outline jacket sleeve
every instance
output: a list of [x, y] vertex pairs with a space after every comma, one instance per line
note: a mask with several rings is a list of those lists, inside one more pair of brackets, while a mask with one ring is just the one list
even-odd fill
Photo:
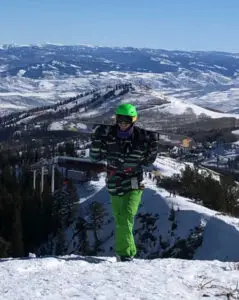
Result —
[[147, 166], [150, 165], [156, 160], [158, 151], [158, 138], [157, 133], [151, 132], [150, 132], [148, 136], [148, 143], [146, 156], [143, 162], [143, 165]]
[[91, 159], [97, 161], [104, 160], [106, 157], [106, 145], [105, 140], [104, 127], [101, 125], [97, 125], [93, 130], [93, 132], [91, 136], [91, 144], [90, 151], [89, 155]]

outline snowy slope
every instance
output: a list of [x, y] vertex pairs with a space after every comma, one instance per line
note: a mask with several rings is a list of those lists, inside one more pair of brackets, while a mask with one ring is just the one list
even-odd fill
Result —
[[[162, 156], [158, 156], [153, 165], [150, 169], [153, 170], [159, 171], [162, 176], [167, 177], [171, 177], [175, 174], [181, 174], [181, 171], [183, 171], [187, 165], [191, 168], [194, 168], [194, 164], [189, 162], [180, 162], [175, 159], [168, 157]], [[213, 179], [218, 180], [220, 179], [220, 174], [204, 167], [198, 167], [198, 172], [203, 175], [207, 175], [205, 176], [211, 175]]]
[[[139, 87], [147, 87], [164, 94], [169, 98], [174, 96], [175, 99], [184, 100], [184, 107], [188, 104], [192, 103], [207, 107], [221, 109], [219, 107], [224, 99], [227, 106], [225, 111], [232, 110], [238, 108], [236, 101], [238, 98], [236, 93], [230, 93], [231, 97], [226, 97], [220, 90], [210, 94], [205, 92], [206, 96], [199, 97], [200, 95], [196, 97], [189, 96], [188, 93], [197, 93], [195, 88], [189, 91], [185, 92], [182, 86], [185, 79], [181, 78], [179, 79], [177, 75], [133, 72], [134, 73], [111, 71], [109, 72], [100, 72], [96, 74], [83, 74], [76, 77], [70, 76], [67, 78], [58, 77], [49, 79], [34, 79], [22, 77], [9, 77], [1, 79], [0, 94], [0, 107], [5, 110], [7, 109], [12, 110], [25, 109], [37, 106], [48, 105], [67, 98], [76, 96], [79, 93], [88, 89], [99, 88], [109, 85], [113, 85], [122, 82], [130, 82]], [[163, 81], [167, 81], [177, 85], [174, 87], [164, 87]], [[207, 83], [206, 78], [205, 81], [201, 88], [203, 89]], [[148, 92], [148, 99], [152, 96], [149, 90]], [[202, 97], [208, 97], [208, 101], [207, 101]], [[182, 109], [180, 109], [178, 113], [182, 113]], [[234, 98], [235, 102], [231, 102]], [[176, 87], [179, 85], [180, 89]], [[223, 112], [224, 107], [221, 108]]]
[[205, 299], [202, 297], [207, 297], [207, 299], [228, 299], [227, 294], [238, 297], [239, 293], [236, 289], [238, 280], [238, 271], [233, 263], [224, 263], [217, 261], [189, 261], [172, 259], [154, 260], [150, 261], [138, 260], [128, 263], [115, 263], [113, 258], [101, 257], [84, 257], [71, 255], [71, 256], [58, 257], [19, 259], [1, 259], [0, 280], [1, 280], [0, 291], [0, 300], [35, 300], [39, 299], [52, 300], [75, 299], [94, 300], [110, 300], [114, 299], [125, 300], [136, 300], [140, 299], [149, 300], [188, 300]]
[[228, 89], [224, 91], [216, 91], [208, 93], [204, 93], [204, 94], [198, 97], [192, 97], [188, 100], [191, 102], [195, 104], [213, 109], [216, 109], [220, 111], [229, 112], [239, 113], [238, 103], [239, 97], [239, 89], [238, 87], [234, 87]]
[[[137, 259], [129, 263], [116, 263], [112, 249], [114, 242], [112, 234], [114, 227], [108, 194], [105, 187], [104, 174], [97, 180], [81, 185], [77, 185], [80, 203], [78, 213], [87, 220], [89, 204], [95, 201], [100, 201], [106, 209], [106, 215], [102, 229], [98, 232], [100, 240], [104, 240], [104, 251], [97, 256], [87, 257], [76, 255], [69, 255], [57, 257], [41, 257], [37, 258], [31, 254], [29, 258], [19, 259], [0, 259], [1, 266], [0, 273], [0, 299], [6, 300], [65, 299], [94, 299], [99, 300], [124, 299], [167, 300], [180, 299], [184, 300], [209, 299], [231, 299], [237, 299], [239, 292], [237, 288], [239, 267], [238, 263], [239, 257], [239, 219], [221, 215], [217, 212], [196, 204], [190, 199], [178, 196], [171, 197], [167, 191], [156, 187], [154, 181], [145, 176], [146, 185], [138, 215], [145, 213], [158, 214], [159, 217], [156, 222], [157, 227], [154, 234], [173, 244], [178, 237], [186, 238], [194, 226], [203, 226], [203, 242], [197, 249], [192, 260], [159, 258], [151, 260]], [[154, 165], [165, 176], [172, 176], [186, 166], [170, 158], [158, 157]], [[175, 209], [177, 227], [174, 231], [170, 231], [171, 223], [168, 219], [172, 205]], [[77, 252], [72, 239], [73, 228], [68, 228], [68, 253]], [[154, 244], [148, 240], [146, 243], [147, 251], [161, 250], [159, 243]], [[134, 228], [143, 231], [140, 221], [137, 217]], [[138, 233], [136, 233], [136, 243], [138, 239]], [[150, 225], [146, 230], [151, 231]]]
[[[74, 112], [65, 113], [65, 116], [60, 115], [60, 121], [55, 121], [49, 125], [49, 129], [73, 128], [77, 130], [86, 130], [87, 126], [83, 122], [100, 122], [109, 121], [114, 115], [116, 106], [120, 103], [130, 102], [136, 106], [139, 112], [139, 118], [138, 122], [142, 122], [141, 126], [147, 127], [152, 130], [170, 130], [170, 128], [180, 126], [202, 120], [202, 118], [212, 118], [214, 119], [226, 117], [239, 118], [239, 114], [233, 113], [223, 113], [215, 112], [175, 98], [171, 96], [165, 96], [162, 92], [151, 89], [146, 89], [142, 87], [133, 86], [132, 90], [125, 90], [122, 88], [115, 90], [113, 95], [109, 98], [103, 96], [112, 91], [113, 91], [115, 86], [103, 86], [95, 90], [101, 98], [93, 103], [94, 94], [92, 93], [77, 99], [73, 98], [55, 107], [35, 111], [28, 114], [24, 113], [20, 114], [18, 124], [27, 123], [29, 122], [34, 123], [34, 119], [44, 115], [47, 121], [51, 116], [60, 112], [72, 109]], [[77, 109], [74, 108], [80, 104]]]
[[[160, 240], [167, 243], [166, 251], [172, 249], [180, 239], [188, 239], [190, 235], [197, 227], [201, 228], [203, 233], [201, 246], [197, 247], [193, 256], [194, 259], [206, 260], [239, 261], [239, 254], [237, 250], [239, 246], [239, 220], [235, 218], [224, 216], [215, 211], [209, 209], [200, 205], [196, 204], [190, 199], [179, 196], [171, 197], [169, 192], [164, 189], [156, 187], [156, 183], [145, 175], [145, 183], [146, 187], [143, 194], [142, 203], [135, 221], [135, 232], [136, 244], [141, 244], [142, 236], [145, 232], [151, 233], [154, 239], [149, 238], [145, 240], [139, 253], [141, 258], [147, 258], [153, 255], [159, 257], [165, 253]], [[98, 236], [102, 243], [102, 250], [98, 254], [104, 256], [113, 256], [114, 239], [113, 235], [114, 225], [109, 197], [106, 189], [104, 176], [102, 176], [99, 181], [92, 181], [88, 183], [77, 185], [79, 198], [80, 198], [79, 215], [87, 221], [90, 220], [89, 204], [95, 201], [99, 202], [104, 206], [105, 212], [105, 217], [102, 227], [98, 231]], [[185, 165], [177, 165], [175, 161], [171, 161], [171, 165], [166, 159], [166, 164], [162, 162], [164, 158], [159, 158], [156, 162], [155, 166], [166, 176], [171, 176], [175, 173], [179, 173]], [[80, 246], [78, 238], [73, 238], [74, 230], [68, 235], [68, 249], [67, 253], [75, 253]], [[148, 214], [155, 219], [155, 227], [148, 227], [146, 223], [142, 223], [143, 217]], [[169, 220], [170, 212], [173, 206], [175, 213], [175, 220], [176, 228], [172, 229], [173, 222]], [[87, 236], [92, 246], [94, 241], [90, 231]]]
[[215, 112], [205, 108], [198, 106], [200, 105], [204, 105], [204, 103], [195, 101], [196, 104], [192, 104], [187, 101], [178, 99], [171, 97], [167, 97], [167, 100], [171, 103], [167, 104], [164, 104], [159, 108], [160, 112], [170, 113], [173, 114], [179, 115], [185, 113], [190, 113], [190, 111], [199, 116], [203, 114], [211, 118], [231, 117], [238, 118], [239, 118], [239, 114], [235, 113], [227, 113]]

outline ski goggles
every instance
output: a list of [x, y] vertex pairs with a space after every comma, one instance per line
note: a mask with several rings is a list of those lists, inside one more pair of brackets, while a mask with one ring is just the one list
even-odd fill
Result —
[[131, 124], [135, 122], [137, 118], [138, 117], [134, 117], [123, 115], [116, 115], [116, 121], [118, 124], [121, 123]]

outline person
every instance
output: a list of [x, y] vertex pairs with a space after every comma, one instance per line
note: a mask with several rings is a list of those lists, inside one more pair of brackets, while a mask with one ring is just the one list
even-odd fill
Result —
[[151, 165], [155, 161], [157, 154], [157, 134], [153, 132], [143, 129], [135, 125], [138, 116], [136, 108], [133, 104], [119, 104], [116, 110], [116, 123], [113, 125], [96, 125], [94, 129], [90, 151], [90, 157], [94, 160], [105, 160], [107, 164], [106, 171], [107, 171], [106, 184], [110, 197], [112, 206], [112, 210], [115, 222], [115, 252], [117, 261], [131, 261], [135, 256], [137, 252], [133, 234], [134, 217], [137, 213], [141, 200], [144, 187], [143, 182], [143, 166]]

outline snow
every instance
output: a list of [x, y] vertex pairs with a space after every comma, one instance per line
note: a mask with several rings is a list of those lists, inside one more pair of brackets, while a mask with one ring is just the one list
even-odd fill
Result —
[[213, 66], [219, 69], [226, 70], [228, 69], [226, 68], [221, 66], [215, 65]]
[[8, 103], [1, 103], [0, 101], [0, 109], [7, 109], [14, 108], [15, 110], [15, 108], [20, 110], [24, 108], [26, 107], [21, 106], [23, 107], [19, 106], [17, 108], [14, 104]]
[[35, 118], [37, 116], [34, 115], [30, 116], [29, 116], [15, 123], [18, 124], [20, 124], [29, 123], [27, 122]]
[[[85, 96], [80, 98], [79, 100], [75, 100], [65, 105], [64, 106], [65, 109], [69, 109], [73, 107], [74, 107], [76, 102], [78, 103], [78, 102], [82, 104], [87, 103], [87, 101], [91, 99], [92, 97], [91, 93], [90, 95]], [[62, 109], [62, 107], [59, 107], [59, 109]]]
[[234, 130], [231, 132], [237, 136], [239, 136], [239, 130]]
[[[193, 259], [207, 260], [238, 261], [239, 257], [237, 250], [239, 246], [239, 219], [223, 215], [218, 212], [197, 204], [191, 199], [180, 196], [171, 197], [167, 190], [157, 187], [155, 182], [145, 176], [144, 181], [146, 186], [142, 198], [142, 206], [139, 210], [139, 213], [144, 213], [159, 214], [155, 236], [161, 236], [164, 240], [168, 240], [173, 245], [177, 238], [187, 238], [191, 230], [197, 226], [202, 226], [205, 228], [203, 242], [200, 248], [197, 249]], [[87, 217], [88, 205], [94, 201], [100, 201], [104, 204], [109, 215], [112, 215], [109, 198], [106, 190], [104, 176], [102, 176], [99, 181], [92, 181], [88, 184], [78, 186], [78, 190], [80, 199], [80, 207], [82, 216]], [[172, 162], [170, 166], [166, 167], [168, 163], [167, 157], [165, 165], [162, 162], [162, 157], [154, 163], [164, 176], [171, 176], [176, 173], [178, 173], [183, 166], [180, 164], [176, 165], [176, 162]], [[169, 235], [171, 223], [168, 222], [168, 217], [172, 206], [176, 211], [176, 221], [178, 225], [173, 237]], [[104, 229], [100, 234], [100, 238], [105, 239], [111, 229], [104, 224]], [[112, 245], [113, 240], [109, 240], [104, 246], [104, 252], [108, 255], [113, 255], [108, 249]], [[161, 246], [158, 243], [150, 245], [152, 252], [156, 251]], [[135, 221], [135, 230], [140, 227], [139, 220]]]
[[63, 121], [59, 121], [57, 122], [53, 122], [50, 124], [48, 129], [53, 131], [56, 130], [63, 130], [64, 123]]
[[53, 122], [49, 125], [48, 130], [53, 130], [51, 131], [58, 130], [67, 130], [65, 129], [69, 130], [86, 131], [88, 130], [86, 125], [82, 123], [76, 122], [78, 123], [68, 122], [65, 120], [63, 121], [57, 121]]
[[26, 71], [22, 69], [20, 70], [19, 71], [17, 75], [19, 76], [23, 76], [26, 72]]
[[[185, 101], [177, 99], [171, 96], [172, 97], [167, 97], [167, 101], [169, 101], [169, 103], [164, 104], [159, 107], [158, 109], [161, 113], [162, 112], [180, 115], [187, 112], [187, 110], [191, 111], [199, 117], [202, 113], [203, 114], [212, 118], [233, 117], [239, 119], [239, 114], [215, 112], [204, 108], [197, 105], [188, 103], [188, 101]], [[157, 91], [155, 91], [151, 94], [156, 95], [157, 95]]]
[[[170, 104], [162, 107], [163, 111], [175, 114], [183, 113], [189, 108], [193, 110], [196, 115], [203, 113], [213, 118], [224, 117], [229, 116], [238, 118], [238, 114], [233, 114], [233, 110], [238, 108], [238, 79], [233, 79], [211, 71], [206, 72], [198, 71], [193, 72], [185, 69], [180, 69], [179, 74], [168, 72], [162, 74], [138, 72], [121, 72], [115, 71], [94, 73], [86, 71], [82, 74], [79, 73], [77, 77], [71, 76], [66, 78], [56, 77], [56, 75], [51, 75], [47, 78], [35, 80], [21, 76], [23, 71], [22, 69], [19, 76], [3, 78], [1, 82], [0, 100], [17, 104], [15, 110], [21, 101], [22, 106], [29, 107], [29, 99], [33, 97], [33, 107], [36, 100], [38, 105], [44, 105], [56, 102], [60, 99], [65, 99], [73, 97], [82, 92], [94, 88], [99, 88], [120, 83], [131, 82], [134, 86], [141, 87], [149, 87], [153, 89], [155, 93], [150, 90], [145, 91], [144, 100], [146, 104], [149, 98], [160, 94], [169, 99]], [[229, 113], [226, 115], [210, 111], [206, 107], [218, 109]], [[218, 89], [214, 88], [211, 89], [205, 88], [211, 83], [218, 86]], [[161, 63], [170, 63], [164, 58], [155, 58], [152, 59], [159, 59]], [[8, 110], [12, 110], [11, 106]]]
[[[201, 299], [205, 296], [209, 299], [228, 299], [227, 294], [232, 294], [235, 298], [239, 296], [237, 288], [239, 267], [238, 263], [239, 257], [238, 251], [239, 245], [239, 219], [222, 215], [217, 212], [197, 204], [190, 199], [180, 196], [170, 197], [168, 191], [156, 186], [154, 182], [146, 176], [145, 181], [146, 187], [143, 194], [142, 204], [138, 212], [158, 213], [159, 217], [157, 221], [157, 234], [164, 238], [168, 237], [168, 231], [171, 224], [168, 220], [169, 212], [172, 206], [176, 208], [177, 229], [175, 231], [175, 237], [186, 238], [192, 228], [201, 224], [204, 228], [203, 241], [200, 247], [196, 250], [193, 260], [166, 258], [150, 260], [136, 259], [132, 262], [118, 264], [112, 254], [105, 248], [104, 255], [87, 257], [76, 255], [37, 257], [32, 254], [25, 258], [14, 258], [0, 259], [1, 266], [0, 273], [0, 299], [9, 300], [36, 299], [86, 299], [104, 300], [118, 299], [167, 300], [180, 299], [184, 300]], [[104, 174], [101, 175], [98, 181], [93, 181], [77, 186], [80, 197], [80, 211], [86, 219], [87, 206], [93, 201], [102, 201], [111, 215], [109, 198], [105, 186]], [[179, 171], [186, 165], [168, 157], [158, 157], [154, 165], [166, 176], [171, 176]], [[110, 225], [105, 222], [102, 233], [99, 232], [99, 238], [110, 231]], [[113, 243], [113, 237], [106, 242], [107, 247]], [[136, 228], [139, 224], [138, 219], [135, 223]], [[68, 249], [70, 254], [72, 249]]]
[[[43, 299], [50, 300], [72, 299], [97, 300], [109, 300], [113, 299], [128, 300], [144, 299], [157, 300], [185, 300], [200, 299], [204, 295], [208, 295], [212, 299], [218, 299], [217, 294], [222, 294], [236, 288], [238, 277], [238, 272], [231, 263], [224, 263], [217, 261], [191, 261], [171, 259], [158, 259], [150, 261], [138, 260], [128, 263], [115, 263], [115, 258], [101, 257], [86, 257], [71, 255], [70, 256], [58, 257], [15, 259], [4, 259], [0, 260], [1, 264], [0, 275], [1, 284], [0, 289], [1, 299], [8, 300], [26, 299], [31, 300]], [[219, 299], [227, 299], [225, 295]], [[234, 295], [239, 295], [236, 291]]]
[[166, 177], [170, 177], [175, 174], [179, 174], [182, 172], [180, 171], [185, 169], [185, 165], [186, 164], [177, 162], [174, 159], [161, 156], [158, 156], [153, 165], [156, 169], [160, 171], [161, 174]]
[[[189, 166], [190, 168], [194, 168], [194, 167], [193, 163], [187, 162], [180, 162], [175, 159], [168, 157], [162, 156], [158, 156], [153, 164], [151, 168], [151, 170], [159, 171], [162, 176], [165, 177], [171, 177], [174, 175], [180, 175], [183, 170], [185, 170], [186, 166]], [[220, 180], [220, 174], [203, 166], [199, 166], [198, 169], [199, 174], [206, 176], [211, 175], [213, 179], [218, 180]], [[216, 165], [215, 161], [212, 162]], [[208, 165], [208, 163], [204, 165]]]
[[168, 65], [177, 66], [177, 64], [172, 62], [173, 61], [167, 60], [169, 59], [164, 59], [161, 57], [152, 57], [149, 59], [153, 61], [157, 61], [161, 64], [165, 64]]
[[194, 98], [193, 97], [189, 97], [190, 102], [207, 107], [214, 109], [219, 109], [217, 110], [228, 112], [238, 108], [239, 91], [238, 87], [233, 87], [235, 88], [230, 88], [220, 91], [214, 91], [209, 93], [205, 93], [201, 96], [198, 96]]
[[[77, 51], [77, 57], [89, 58], [89, 70], [85, 70], [85, 65], [78, 64], [75, 59], [66, 61], [61, 59], [57, 60], [58, 50], [50, 47], [58, 44], [45, 43], [47, 44], [23, 45], [26, 46], [35, 46], [44, 48], [40, 50], [42, 57], [46, 57], [50, 54], [55, 56], [55, 59], [49, 63], [43, 61], [42, 63], [36, 62], [20, 69], [17, 76], [3, 76], [1, 83], [1, 91], [5, 93], [8, 91], [9, 102], [13, 103], [16, 98], [20, 97], [29, 104], [30, 93], [35, 93], [34, 97], [36, 97], [43, 106], [48, 99], [55, 102], [59, 100], [60, 95], [71, 92], [78, 93], [83, 89], [87, 90], [92, 87], [97, 87], [102, 83], [106, 85], [111, 84], [111, 82], [123, 80], [144, 86], [159, 90], [167, 95], [175, 97], [186, 102], [230, 112], [238, 108], [238, 77], [236, 77], [238, 72], [236, 65], [229, 67], [227, 59], [238, 58], [237, 54], [224, 53], [223, 56], [218, 56], [215, 52], [215, 60], [209, 60], [205, 57], [205, 53], [177, 51], [168, 51], [156, 49], [148, 49], [144, 48], [132, 49], [129, 47], [110, 47], [109, 51], [104, 51], [99, 55], [93, 51], [101, 46], [81, 45], [74, 45], [70, 50], [69, 55]], [[115, 64], [111, 68], [115, 70], [120, 69], [133, 69], [129, 61], [123, 64], [118, 53], [124, 56], [123, 53], [136, 54], [138, 51], [146, 54], [146, 59], [150, 59], [154, 66], [162, 65], [162, 69], [174, 70], [170, 72], [154, 73], [150, 70], [150, 64], [140, 68], [140, 61], [138, 67], [139, 72], [117, 72], [117, 71], [97, 73], [92, 73], [99, 60], [107, 64]], [[12, 63], [11, 59], [18, 60], [22, 53], [17, 51], [15, 56], [8, 53], [1, 58], [1, 62], [0, 71], [8, 70]], [[25, 77], [27, 71], [40, 68], [43, 67], [43, 74], [44, 78], [38, 79], [31, 79]], [[68, 67], [74, 68], [74, 75], [70, 76], [66, 75], [61, 75], [65, 68], [68, 74]], [[13, 47], [21, 47], [22, 45], [0, 45], [0, 49], [10, 49]], [[116, 52], [116, 57], [111, 56], [111, 51]], [[167, 65], [175, 66], [175, 68], [166, 68]], [[40, 82], [43, 82], [43, 86], [39, 88]], [[46, 92], [50, 92], [50, 95], [45, 95]], [[84, 47], [80, 50], [78, 46]], [[46, 66], [48, 71], [44, 72]], [[47, 81], [49, 81], [49, 86], [47, 86]], [[230, 74], [233, 70], [234, 75]], [[131, 63], [135, 60], [133, 57]], [[3, 99], [4, 95], [0, 93]]]
[[50, 81], [46, 80], [42, 80], [39, 84], [39, 88], [43, 89], [50, 90], [53, 88], [54, 88], [53, 82], [52, 84]]

